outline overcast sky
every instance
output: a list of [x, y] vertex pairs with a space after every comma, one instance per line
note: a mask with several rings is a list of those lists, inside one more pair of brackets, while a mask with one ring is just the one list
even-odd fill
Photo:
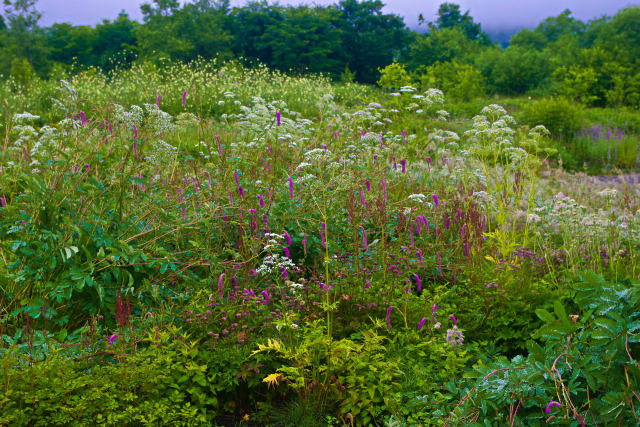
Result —
[[[546, 17], [557, 15], [567, 8], [571, 10], [576, 17], [586, 21], [605, 15], [613, 15], [619, 9], [626, 6], [640, 4], [640, 0], [458, 0], [453, 3], [460, 4], [463, 11], [469, 10], [472, 17], [486, 29], [529, 27], [534, 26]], [[40, 24], [46, 26], [56, 22], [70, 22], [74, 24], [95, 24], [106, 18], [113, 19], [117, 16], [120, 10], [125, 10], [132, 18], [141, 19], [139, 4], [146, 2], [142, 0], [39, 0], [37, 7], [44, 14]], [[439, 4], [446, 0], [386, 0], [386, 11], [404, 16], [406, 24], [412, 27], [416, 26], [418, 14], [423, 13], [426, 20], [430, 21], [434, 20]], [[295, 0], [281, 0], [280, 4], [316, 4], [325, 5], [335, 3], [338, 0], [317, 0], [313, 1]], [[246, 4], [245, 0], [231, 0], [232, 5], [239, 6]]]

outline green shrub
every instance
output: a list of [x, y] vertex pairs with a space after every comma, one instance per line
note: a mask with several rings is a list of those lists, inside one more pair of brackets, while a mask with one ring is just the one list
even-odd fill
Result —
[[566, 98], [547, 98], [536, 102], [532, 105], [524, 110], [519, 118], [519, 122], [534, 127], [538, 125], [544, 125], [551, 133], [553, 137], [566, 140], [571, 138], [580, 131], [583, 121], [584, 114], [582, 110]]
[[479, 71], [471, 65], [454, 62], [439, 62], [426, 68], [425, 72], [421, 77], [421, 85], [423, 90], [434, 87], [440, 88], [445, 94], [447, 98], [452, 98], [457, 100], [468, 101], [485, 95], [485, 79]]
[[[508, 422], [515, 425], [538, 425], [553, 417], [555, 422], [577, 425], [593, 424], [608, 425], [636, 425], [640, 415], [640, 406], [634, 403], [640, 383], [640, 370], [633, 356], [639, 353], [640, 312], [636, 310], [640, 302], [640, 284], [627, 282], [612, 283], [587, 270], [569, 292], [574, 296], [563, 303], [557, 300], [552, 305], [552, 313], [544, 309], [534, 311], [545, 324], [532, 336], [538, 341], [530, 341], [528, 357], [518, 356], [509, 361], [503, 357], [493, 360], [486, 359], [476, 365], [473, 372], [466, 376], [470, 379], [463, 387], [459, 387], [461, 401], [450, 413], [449, 421], [453, 424], [473, 416], [489, 425], [503, 425]], [[457, 386], [451, 382], [449, 387], [454, 390]]]

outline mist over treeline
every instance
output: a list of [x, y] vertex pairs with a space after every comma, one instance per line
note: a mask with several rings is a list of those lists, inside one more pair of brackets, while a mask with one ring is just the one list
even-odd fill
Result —
[[7, 0], [0, 21], [0, 73], [6, 78], [11, 77], [26, 89], [35, 78], [58, 78], [93, 69], [107, 73], [141, 63], [160, 65], [169, 61], [189, 62], [198, 58], [227, 60], [236, 59], [249, 66], [263, 64], [271, 68], [292, 73], [322, 73], [336, 80], [377, 83], [385, 67], [397, 62], [397, 68], [416, 84], [466, 88], [458, 93], [462, 98], [492, 94], [562, 95], [588, 105], [623, 105], [638, 106], [640, 85], [640, 6], [623, 8], [613, 15], [586, 22], [574, 18], [569, 10], [546, 19], [533, 29], [522, 29], [506, 40], [504, 34], [497, 44], [467, 12], [454, 3], [441, 3], [435, 22], [428, 22], [421, 17], [418, 32], [409, 28], [400, 15], [383, 13], [384, 2], [377, 0], [342, 0], [330, 6], [284, 6], [252, 1], [241, 7], [231, 7], [228, 0], [199, 0], [182, 5], [176, 0], [154, 0], [141, 6], [142, 22], [135, 21], [125, 13], [94, 26], [56, 23], [48, 27], [41, 27], [37, 0]]

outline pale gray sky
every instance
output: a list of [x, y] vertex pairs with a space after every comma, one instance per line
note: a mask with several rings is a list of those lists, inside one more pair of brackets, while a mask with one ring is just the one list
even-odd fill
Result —
[[[640, 0], [458, 0], [453, 3], [460, 4], [463, 11], [469, 10], [472, 17], [486, 29], [528, 27], [534, 26], [546, 17], [557, 15], [567, 8], [572, 10], [575, 16], [583, 20], [588, 20], [602, 16], [603, 14], [612, 15], [620, 8], [630, 5], [640, 5]], [[96, 24], [105, 18], [114, 19], [122, 8], [133, 18], [141, 19], [139, 5], [145, 1], [137, 0], [39, 0], [37, 8], [44, 13], [41, 25], [47, 26], [55, 22], [70, 22], [76, 24]], [[403, 16], [407, 24], [412, 27], [416, 26], [418, 14], [422, 13], [428, 21], [434, 20], [439, 4], [446, 0], [387, 0], [385, 10]], [[280, 4], [313, 4], [326, 5], [337, 1], [327, 0], [306, 1], [302, 0], [282, 0]], [[231, 0], [232, 5], [241, 6], [247, 2], [241, 0]]]

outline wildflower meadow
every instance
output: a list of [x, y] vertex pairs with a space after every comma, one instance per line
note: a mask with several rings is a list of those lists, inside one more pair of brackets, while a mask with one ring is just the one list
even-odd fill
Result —
[[[111, 74], [84, 73], [62, 81], [43, 81], [26, 94], [3, 82], [2, 155], [0, 166], [0, 425], [386, 425], [636, 425], [640, 416], [640, 193], [633, 175], [611, 180], [563, 171], [559, 145], [544, 126], [519, 123], [528, 100], [484, 103], [475, 108], [450, 102], [440, 89], [407, 85], [388, 90], [333, 81], [320, 76], [291, 76], [263, 67], [248, 69], [236, 62], [204, 61], [152, 69], [142, 65]], [[595, 124], [580, 131], [577, 143], [591, 146], [594, 162], [615, 159], [636, 165], [638, 138], [630, 131]]]

